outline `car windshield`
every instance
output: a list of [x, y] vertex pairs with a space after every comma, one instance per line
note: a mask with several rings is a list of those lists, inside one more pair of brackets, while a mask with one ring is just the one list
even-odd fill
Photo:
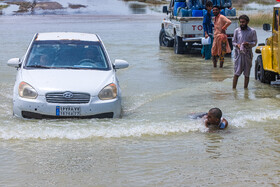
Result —
[[75, 41], [63, 40], [59, 40], [55, 41], [35, 41], [32, 46], [26, 60], [25, 68], [42, 68], [46, 69], [57, 68], [86, 69], [90, 69], [107, 70], [109, 69], [108, 62], [100, 42]]

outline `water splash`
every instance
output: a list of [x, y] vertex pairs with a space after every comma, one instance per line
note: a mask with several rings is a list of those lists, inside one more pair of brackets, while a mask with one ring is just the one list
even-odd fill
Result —
[[149, 136], [168, 135], [172, 134], [185, 133], [197, 131], [205, 132], [206, 128], [202, 124], [200, 121], [182, 122], [183, 121], [165, 122], [151, 122], [146, 120], [138, 121], [125, 120], [120, 119], [115, 121], [111, 120], [90, 120], [90, 122], [83, 121], [82, 123], [78, 123], [74, 121], [50, 120], [43, 120], [39, 121], [35, 120], [28, 121], [24, 121], [24, 123], [20, 123], [20, 120], [15, 120], [18, 124], [1, 125], [0, 134], [0, 139], [8, 140], [15, 139], [43, 139], [41, 140], [50, 139], [64, 139], [77, 140], [81, 139], [102, 138], [113, 138], [134, 137]]

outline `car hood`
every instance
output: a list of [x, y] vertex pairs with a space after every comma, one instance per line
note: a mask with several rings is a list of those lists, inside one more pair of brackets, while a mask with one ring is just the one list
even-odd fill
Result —
[[26, 82], [32, 86], [38, 93], [39, 95], [43, 95], [48, 92], [62, 92], [66, 91], [79, 92], [84, 92], [89, 93], [93, 96], [98, 95], [99, 91], [107, 85], [111, 83], [115, 83], [115, 74], [113, 70], [106, 71], [94, 70], [71, 70], [67, 69], [65, 70], [53, 69], [55, 70], [50, 69], [44, 70], [46, 69], [37, 69], [39, 70], [31, 69], [29, 70], [23, 69], [21, 75], [21, 80]]

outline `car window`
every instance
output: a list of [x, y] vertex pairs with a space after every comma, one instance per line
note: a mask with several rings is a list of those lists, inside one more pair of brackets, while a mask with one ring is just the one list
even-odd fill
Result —
[[35, 41], [32, 46], [27, 58], [25, 65], [25, 68], [62, 68], [85, 69], [96, 69], [105, 70], [109, 69], [108, 61], [104, 53], [104, 51], [100, 43], [101, 42], [94, 42], [72, 41], [65, 41], [61, 40], [59, 41]]

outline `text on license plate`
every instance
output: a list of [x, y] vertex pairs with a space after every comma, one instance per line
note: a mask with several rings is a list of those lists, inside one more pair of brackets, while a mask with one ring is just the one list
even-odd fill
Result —
[[56, 106], [56, 116], [80, 116], [81, 114], [81, 109], [80, 107], [66, 106]]

